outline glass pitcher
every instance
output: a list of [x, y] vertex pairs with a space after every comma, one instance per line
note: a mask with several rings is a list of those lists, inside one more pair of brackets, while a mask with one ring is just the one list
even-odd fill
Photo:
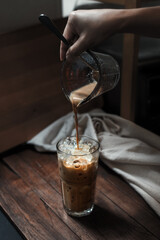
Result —
[[[62, 65], [61, 74], [61, 79], [62, 89], [67, 99], [71, 102], [71, 95], [76, 91], [80, 92], [81, 100], [76, 105], [78, 107], [86, 103], [96, 97], [114, 88], [117, 84], [119, 80], [120, 76], [120, 69], [118, 64], [116, 60], [112, 56], [100, 53], [95, 52], [88, 50], [87, 52], [83, 52], [80, 56], [76, 58], [71, 62], [65, 60]], [[85, 94], [81, 94], [85, 92], [86, 90]]]

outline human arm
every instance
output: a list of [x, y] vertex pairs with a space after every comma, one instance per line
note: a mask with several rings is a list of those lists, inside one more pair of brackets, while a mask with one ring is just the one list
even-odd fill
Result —
[[72, 43], [71, 47], [68, 49], [62, 42], [60, 48], [60, 59], [63, 60], [66, 58], [70, 59], [78, 55], [87, 49], [92, 47], [98, 44], [109, 37], [117, 33], [133, 33], [153, 37], [160, 37], [160, 6], [156, 7], [143, 8], [129, 9], [105, 9], [83, 10], [73, 11], [70, 15], [64, 31], [64, 35], [69, 42]]

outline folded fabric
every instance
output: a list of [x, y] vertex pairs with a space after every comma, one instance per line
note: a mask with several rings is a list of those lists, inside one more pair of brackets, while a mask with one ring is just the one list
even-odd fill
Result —
[[[79, 134], [91, 137], [100, 141], [100, 159], [108, 166], [123, 177], [146, 201], [155, 211], [160, 217], [160, 137], [145, 129], [133, 123], [118, 116], [106, 113], [99, 109], [96, 109], [88, 113], [78, 115], [79, 123]], [[28, 143], [34, 145], [38, 151], [56, 151], [56, 145], [59, 140], [67, 136], [76, 136], [73, 113], [69, 113], [56, 121], [50, 125], [29, 141]]]

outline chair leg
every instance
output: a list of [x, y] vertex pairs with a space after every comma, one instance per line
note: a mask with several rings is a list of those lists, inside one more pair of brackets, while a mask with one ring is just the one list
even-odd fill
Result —
[[129, 120], [134, 121], [135, 119], [135, 111], [136, 91], [137, 73], [138, 57], [139, 37], [135, 35], [131, 34], [128, 34], [124, 36], [123, 45], [124, 45], [123, 52], [122, 74], [121, 87], [121, 106], [120, 110], [121, 112], [121, 116]]
[[[136, 85], [137, 73], [138, 57], [139, 41], [139, 37], [133, 34], [124, 34], [123, 45], [123, 49], [122, 70], [121, 91], [121, 95], [120, 112], [121, 116], [129, 120], [134, 121], [135, 119], [135, 111], [136, 91]], [[140, 4], [141, 0], [125, 0], [125, 8], [135, 8], [140, 7]]]

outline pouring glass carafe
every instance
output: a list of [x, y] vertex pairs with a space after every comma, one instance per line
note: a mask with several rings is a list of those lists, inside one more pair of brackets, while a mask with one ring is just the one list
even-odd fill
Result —
[[[72, 101], [72, 105], [74, 105], [77, 107], [106, 92], [114, 88], [118, 82], [120, 76], [120, 72], [119, 67], [116, 61], [112, 57], [108, 55], [90, 51], [84, 52], [72, 62], [64, 61], [62, 68], [61, 78], [62, 88], [65, 95], [69, 101]], [[70, 43], [64, 37], [55, 25], [48, 16], [42, 14], [39, 16], [39, 20], [66, 45], [69, 47]], [[73, 103], [73, 96], [75, 100], [77, 96], [80, 98]]]
[[61, 75], [61, 79], [62, 89], [67, 99], [73, 103], [78, 107], [84, 104], [94, 98], [114, 88], [117, 84], [119, 80], [120, 76], [120, 71], [119, 66], [117, 62], [114, 58], [109, 55], [95, 52], [91, 51], [87, 51], [82, 53], [80, 57], [75, 58], [72, 62], [67, 61], [67, 60], [63, 62], [62, 66]]

